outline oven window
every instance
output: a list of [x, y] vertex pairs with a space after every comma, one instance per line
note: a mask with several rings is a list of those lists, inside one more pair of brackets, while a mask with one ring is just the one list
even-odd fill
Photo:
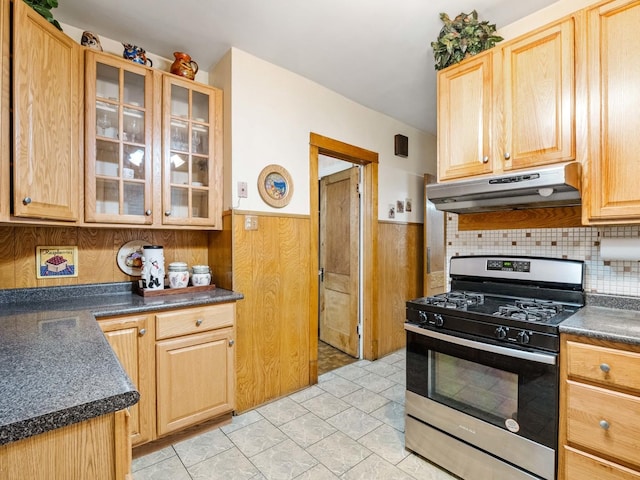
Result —
[[430, 351], [430, 366], [429, 397], [434, 400], [496, 424], [504, 424], [504, 419], [517, 418], [518, 404], [518, 375], [513, 373], [437, 352]]

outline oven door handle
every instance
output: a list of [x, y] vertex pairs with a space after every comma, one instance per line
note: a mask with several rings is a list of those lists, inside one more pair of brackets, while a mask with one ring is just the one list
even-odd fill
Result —
[[505, 356], [527, 360], [550, 365], [557, 365], [557, 355], [530, 352], [471, 340], [433, 331], [410, 324], [405, 324], [405, 330], [421, 335], [459, 345]]

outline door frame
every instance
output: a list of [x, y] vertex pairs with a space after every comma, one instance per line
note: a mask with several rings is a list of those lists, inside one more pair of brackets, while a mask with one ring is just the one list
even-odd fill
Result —
[[378, 342], [379, 322], [377, 309], [378, 287], [377, 275], [378, 239], [377, 224], [378, 202], [378, 153], [355, 146], [311, 132], [310, 137], [309, 167], [310, 189], [310, 287], [311, 285], [309, 316], [309, 367], [310, 385], [318, 382], [318, 335], [319, 253], [319, 189], [318, 166], [320, 154], [363, 166], [363, 189], [361, 193], [363, 197], [361, 214], [363, 225], [363, 234], [361, 243], [362, 255], [362, 309], [363, 345], [362, 358], [374, 361], [378, 356]]

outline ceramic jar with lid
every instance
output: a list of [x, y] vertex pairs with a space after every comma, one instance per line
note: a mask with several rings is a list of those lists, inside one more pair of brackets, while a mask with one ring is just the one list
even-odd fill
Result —
[[143, 251], [142, 258], [142, 280], [143, 288], [151, 290], [155, 290], [164, 289], [164, 277], [165, 273], [164, 268], [164, 264], [163, 247], [156, 245], [146, 245], [142, 247]]
[[192, 285], [197, 286], [209, 285], [211, 281], [211, 277], [210, 270], [209, 266], [205, 265], [193, 265]]
[[189, 278], [189, 274], [186, 262], [173, 262], [169, 264], [168, 271], [169, 284], [171, 288], [183, 288], [188, 286]]

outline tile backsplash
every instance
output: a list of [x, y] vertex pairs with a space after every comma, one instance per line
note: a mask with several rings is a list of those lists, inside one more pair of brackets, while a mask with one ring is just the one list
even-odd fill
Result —
[[600, 239], [604, 237], [618, 238], [627, 237], [639, 238], [640, 226], [587, 227], [571, 228], [488, 230], [458, 231], [458, 215], [447, 213], [446, 249], [447, 259], [453, 256], [468, 255], [508, 255], [535, 256], [581, 260], [585, 261], [585, 292], [592, 293], [640, 297], [640, 261], [604, 261], [600, 255]]

